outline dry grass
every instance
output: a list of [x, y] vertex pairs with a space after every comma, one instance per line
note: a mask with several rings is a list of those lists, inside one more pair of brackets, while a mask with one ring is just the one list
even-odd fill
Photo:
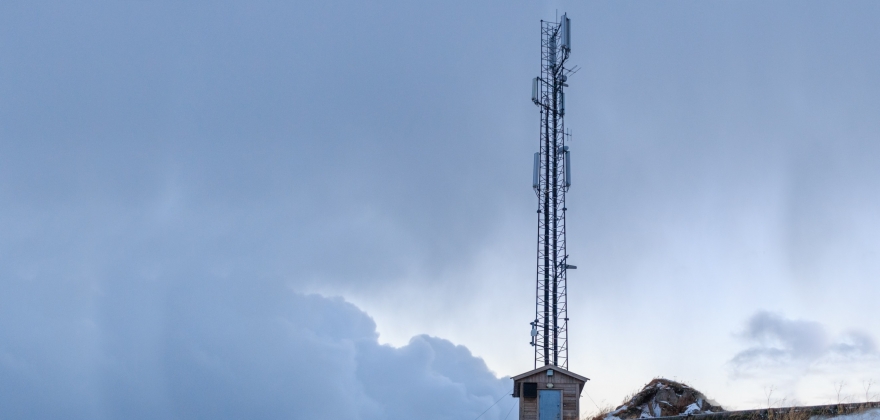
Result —
[[589, 414], [583, 418], [585, 419], [596, 420], [603, 420], [610, 412], [614, 410], [613, 406], [608, 405], [608, 406], [603, 407], [594, 413]]

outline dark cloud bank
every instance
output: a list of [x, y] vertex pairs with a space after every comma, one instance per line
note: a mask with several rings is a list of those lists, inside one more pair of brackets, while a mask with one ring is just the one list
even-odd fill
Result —
[[[505, 204], [489, 185], [525, 185], [523, 197], [529, 198], [527, 175], [510, 153], [527, 163], [532, 148], [489, 155], [499, 124], [480, 124], [469, 104], [488, 101], [460, 98], [449, 86], [477, 86], [485, 80], [449, 69], [469, 60], [498, 66], [499, 57], [462, 34], [461, 42], [441, 42], [451, 27], [462, 26], [460, 13], [443, 5], [254, 2], [249, 4], [159, 2], [0, 3], [0, 418], [155, 418], [451, 419], [474, 418], [510, 390], [508, 380], [498, 378], [466, 348], [438, 338], [418, 336], [401, 349], [378, 344], [375, 323], [359, 309], [340, 300], [294, 294], [314, 284], [382, 291], [384, 286], [402, 281], [405, 262], [437, 271], [451, 260], [459, 264], [486, 240], [490, 218]], [[481, 418], [502, 419], [513, 403], [508, 397]], [[504, 76], [526, 87], [529, 77], [510, 71]], [[502, 108], [492, 119], [505, 122], [513, 111]], [[505, 33], [535, 35], [512, 24]], [[467, 27], [482, 26], [482, 13], [476, 13]], [[493, 91], [510, 91], [510, 83], [498, 81]], [[505, 165], [486, 173], [486, 159]]]
[[[0, 348], [0, 418], [172, 418], [239, 419], [248, 418], [377, 419], [458, 419], [475, 417], [510, 390], [508, 378], [499, 379], [466, 348], [436, 337], [418, 336], [400, 349], [380, 344], [372, 318], [344, 300], [289, 292], [255, 296], [254, 292], [223, 293], [207, 288], [203, 290], [177, 291], [167, 302], [163, 323], [146, 327], [130, 320], [126, 326], [117, 319], [42, 319], [14, 332], [6, 329]], [[502, 419], [514, 401], [502, 401], [483, 416], [489, 419]], [[240, 302], [259, 298], [261, 305], [244, 305]]]

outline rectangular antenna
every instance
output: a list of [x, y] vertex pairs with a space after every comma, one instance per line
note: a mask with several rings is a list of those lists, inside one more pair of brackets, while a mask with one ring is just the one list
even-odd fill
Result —
[[560, 115], [564, 115], [565, 113], [565, 93], [560, 91], [559, 93], [560, 99], [560, 107], [559, 111]]
[[571, 169], [570, 152], [567, 146], [565, 147], [564, 156], [565, 180], [565, 184], [566, 188], [571, 187]]
[[532, 101], [537, 104], [538, 103], [539, 87], [539, 77], [538, 79], [537, 77], [533, 79], [532, 84]]
[[539, 179], [540, 157], [540, 153], [536, 152], [534, 155], [533, 172], [533, 189], [537, 191], [539, 190]]
[[571, 47], [570, 38], [570, 20], [565, 13], [562, 18], [561, 27], [561, 47], [566, 50], [570, 51]]

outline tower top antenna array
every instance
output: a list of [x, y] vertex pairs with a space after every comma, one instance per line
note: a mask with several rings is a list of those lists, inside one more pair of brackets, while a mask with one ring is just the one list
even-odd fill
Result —
[[535, 367], [550, 365], [568, 369], [567, 270], [577, 268], [569, 264], [566, 249], [566, 206], [565, 195], [571, 185], [570, 154], [566, 141], [570, 139], [570, 134], [565, 131], [565, 89], [568, 76], [575, 72], [566, 65], [571, 51], [570, 20], [564, 13], [556, 22], [541, 21], [541, 73], [532, 82], [532, 100], [540, 109], [540, 147], [534, 156], [533, 179], [532, 186], [538, 198], [538, 228], [536, 292], [536, 310], [531, 332]]

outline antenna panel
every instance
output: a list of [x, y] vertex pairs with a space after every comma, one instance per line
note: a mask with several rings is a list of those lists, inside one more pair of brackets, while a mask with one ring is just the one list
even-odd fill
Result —
[[537, 104], [538, 103], [539, 89], [539, 78], [535, 77], [532, 81], [532, 101]]
[[561, 45], [563, 49], [570, 51], [571, 47], [570, 30], [570, 20], [565, 13], [562, 18], [561, 27]]
[[539, 175], [540, 165], [540, 153], [536, 152], [534, 155], [533, 170], [533, 184], [532, 186], [534, 190], [538, 191], [540, 186], [540, 179]]

